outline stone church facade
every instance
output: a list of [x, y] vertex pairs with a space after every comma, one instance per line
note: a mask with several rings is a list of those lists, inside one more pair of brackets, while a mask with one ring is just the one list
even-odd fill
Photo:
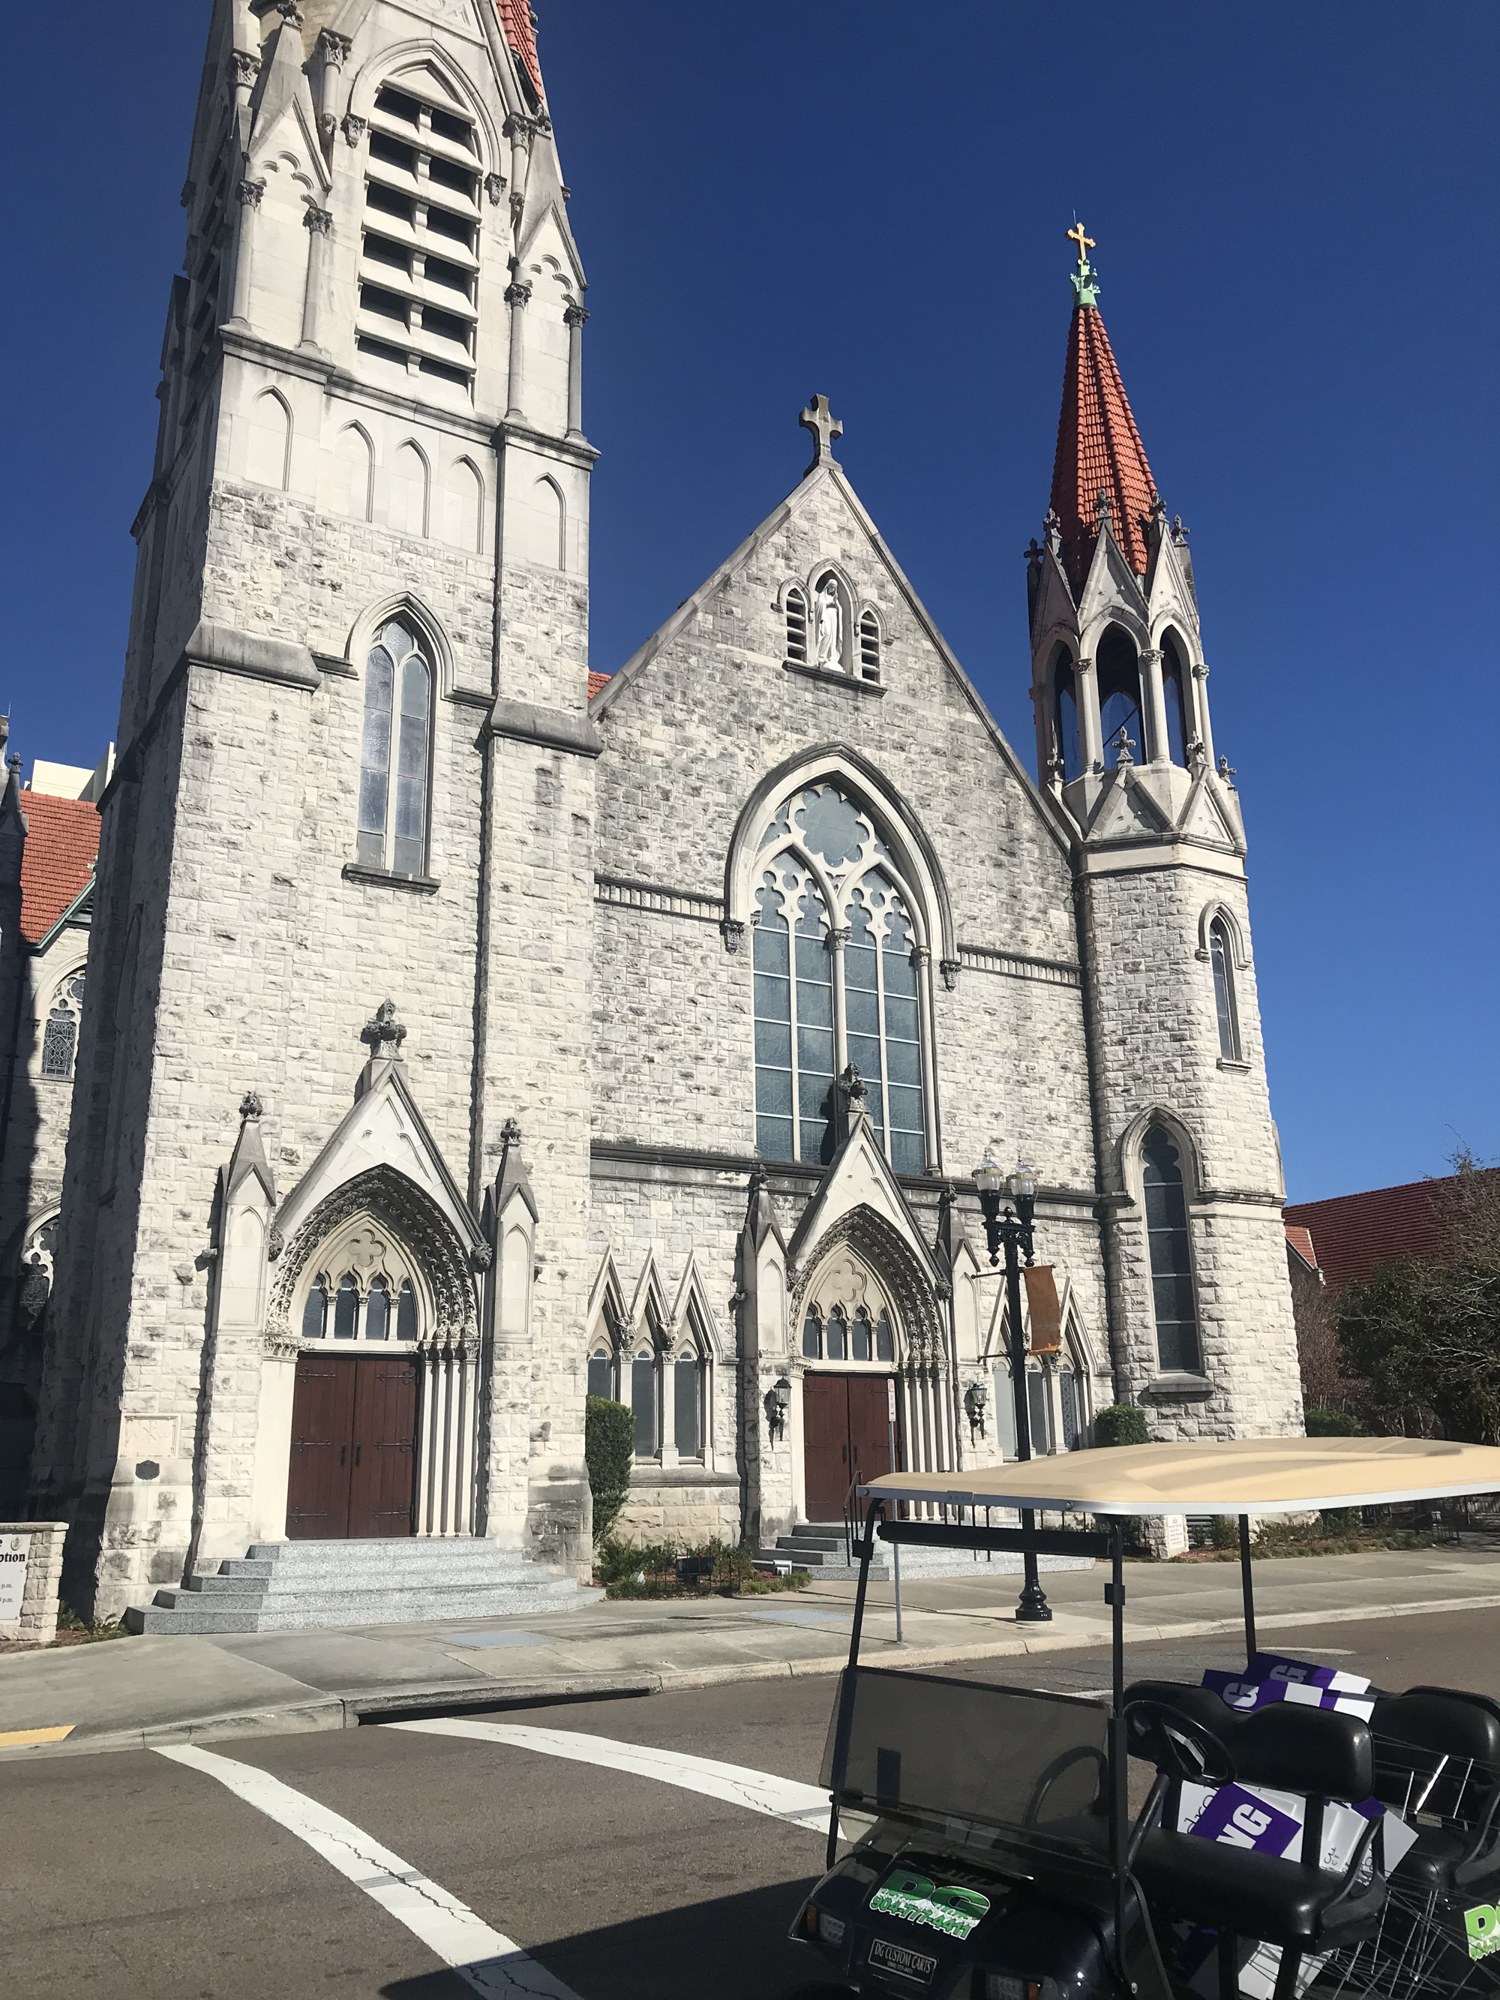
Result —
[[135, 527], [140, 553], [114, 774], [107, 788], [30, 1506], [70, 1521], [75, 1587], [103, 1617], [257, 1541], [482, 1539], [573, 1572], [588, 1565], [585, 1394], [614, 1396], [635, 1412], [634, 1533], [758, 1540], [841, 1511], [851, 1479], [883, 1465], [890, 1408], [900, 1462], [934, 1469], [992, 1460], [1009, 1445], [1003, 1290], [984, 1252], [972, 1171], [986, 1153], [1039, 1171], [1031, 1412], [1043, 1448], [1067, 1449], [1105, 1403], [1139, 1399], [1160, 1435], [1218, 1437], [1296, 1428], [1301, 1406], [1234, 782], [1214, 756], [1191, 562], [1157, 497], [1097, 310], [1093, 267], [1079, 262], [1052, 507], [1029, 567], [1038, 780], [1003, 738], [838, 465], [826, 404], [804, 412], [813, 461], [789, 494], [623, 668], [590, 675], [584, 281], [525, 0], [216, 0], [186, 188], [187, 256], [168, 313], [157, 463]]

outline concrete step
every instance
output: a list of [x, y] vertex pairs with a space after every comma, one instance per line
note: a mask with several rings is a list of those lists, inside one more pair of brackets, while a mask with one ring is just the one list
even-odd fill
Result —
[[816, 1535], [808, 1531], [795, 1531], [777, 1537], [777, 1547], [810, 1551], [826, 1551], [841, 1550], [846, 1546], [844, 1537]]
[[514, 1588], [344, 1593], [282, 1604], [226, 1601], [176, 1589], [159, 1591], [152, 1606], [130, 1608], [124, 1617], [131, 1632], [192, 1634], [296, 1630], [505, 1617], [537, 1617], [575, 1610], [597, 1602], [603, 1594], [565, 1581], [518, 1589]]

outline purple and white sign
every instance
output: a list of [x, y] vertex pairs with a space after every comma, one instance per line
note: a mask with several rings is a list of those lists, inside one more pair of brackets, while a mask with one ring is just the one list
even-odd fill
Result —
[[1234, 1674], [1219, 1670], [1205, 1670], [1201, 1684], [1220, 1695], [1227, 1705], [1241, 1713], [1248, 1713], [1266, 1706], [1286, 1702], [1349, 1713], [1368, 1721], [1373, 1713], [1373, 1699], [1286, 1679], [1255, 1679], [1248, 1673]]

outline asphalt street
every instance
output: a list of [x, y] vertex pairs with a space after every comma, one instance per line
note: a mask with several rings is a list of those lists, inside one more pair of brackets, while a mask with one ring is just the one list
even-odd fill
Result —
[[[9, 2000], [304, 2000], [461, 2000], [475, 1992], [550, 2000], [784, 2000], [815, 1971], [784, 1936], [823, 1853], [816, 1784], [834, 1683], [792, 1679], [329, 1733], [248, 1738], [195, 1749], [49, 1758], [1, 1767], [0, 1992]], [[1338, 1625], [1316, 1651], [1304, 1631], [1266, 1644], [1364, 1672], [1391, 1689], [1427, 1680], [1500, 1694], [1499, 1614], [1479, 1612]], [[1046, 1661], [970, 1663], [953, 1674], [1079, 1692], [1104, 1689], [1107, 1656], [1070, 1653]], [[1233, 1645], [1204, 1640], [1131, 1649], [1131, 1674], [1194, 1677], [1204, 1665], [1242, 1665]]]

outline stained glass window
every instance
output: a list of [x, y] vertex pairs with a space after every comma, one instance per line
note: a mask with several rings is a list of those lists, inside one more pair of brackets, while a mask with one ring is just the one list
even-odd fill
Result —
[[1242, 1057], [1237, 1014], [1231, 946], [1228, 926], [1222, 917], [1216, 917], [1210, 925], [1209, 944], [1214, 990], [1219, 1052], [1224, 1061], [1238, 1062]]
[[334, 1337], [343, 1340], [352, 1340], [357, 1337], [360, 1300], [356, 1281], [351, 1273], [341, 1279], [335, 1298]]
[[758, 890], [754, 940], [757, 1147], [765, 1158], [827, 1163], [834, 1149], [834, 1079], [847, 1063], [856, 1066], [866, 1087], [864, 1103], [875, 1136], [900, 1174], [922, 1174], [927, 1164], [919, 930], [904, 892], [893, 877], [890, 853], [867, 811], [830, 783], [806, 787], [783, 803], [759, 844], [770, 860]]
[[418, 1336], [418, 1313], [417, 1300], [411, 1281], [407, 1279], [402, 1282], [397, 1301], [396, 1336], [398, 1340], [414, 1342]]
[[59, 993], [43, 1029], [41, 1060], [41, 1075], [48, 1080], [71, 1081], [75, 1071], [80, 1016], [84, 987], [84, 975], [80, 972], [68, 980]]
[[650, 1353], [639, 1353], [631, 1360], [631, 1406], [634, 1418], [634, 1452], [637, 1458], [654, 1458], [658, 1452], [658, 1365], [656, 1357]]
[[326, 1335], [328, 1303], [327, 1290], [323, 1278], [319, 1276], [310, 1290], [304, 1305], [301, 1330], [303, 1339], [322, 1339]]
[[389, 1338], [390, 1298], [389, 1286], [384, 1278], [377, 1277], [372, 1283], [366, 1298], [365, 1311], [364, 1338], [373, 1341], [384, 1341]]
[[431, 754], [432, 672], [415, 635], [400, 621], [387, 624], [369, 656], [366, 669], [357, 858], [366, 865], [408, 876], [425, 871]]
[[1160, 1367], [1168, 1371], [1196, 1372], [1200, 1365], [1198, 1329], [1191, 1264], [1184, 1182], [1177, 1148], [1164, 1128], [1152, 1125], [1143, 1144], [1143, 1180], [1155, 1320]]
[[696, 1352], [688, 1351], [678, 1355], [673, 1364], [674, 1441], [680, 1459], [701, 1459], [704, 1454], [703, 1406], [706, 1368]]

